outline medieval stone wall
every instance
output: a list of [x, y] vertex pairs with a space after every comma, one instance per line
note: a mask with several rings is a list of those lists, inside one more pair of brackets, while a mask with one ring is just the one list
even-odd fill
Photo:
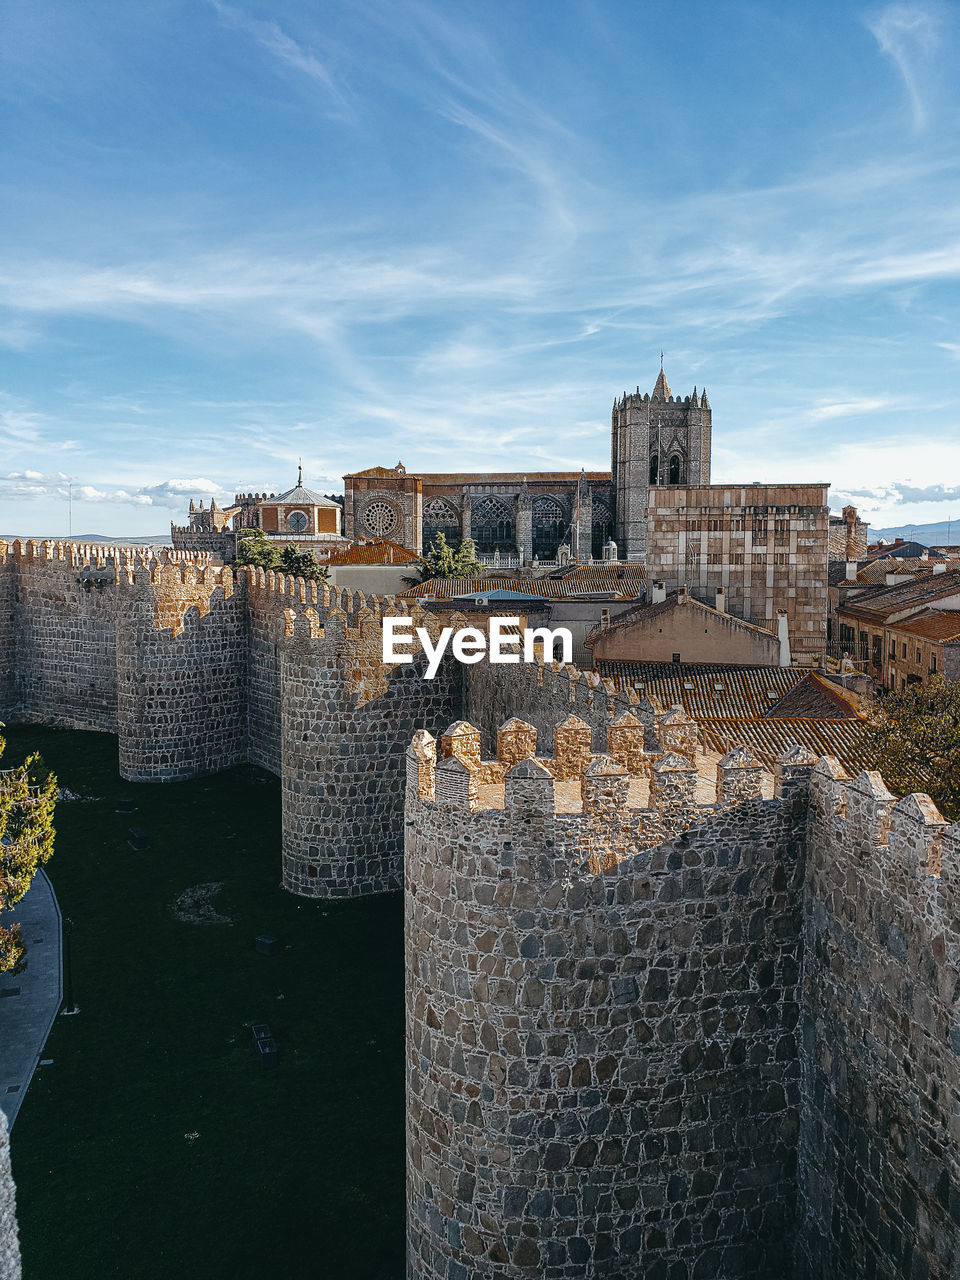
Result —
[[[417, 1280], [525, 1277], [782, 1277], [789, 1274], [795, 1204], [795, 1161], [800, 1097], [797, 1047], [801, 858], [811, 757], [781, 766], [777, 800], [761, 800], [759, 768], [742, 752], [722, 762], [719, 806], [696, 805], [697, 773], [688, 759], [668, 752], [633, 756], [632, 776], [610, 755], [580, 757], [579, 802], [570, 799], [570, 759], [531, 758], [536, 735], [515, 721], [505, 728], [497, 763], [481, 761], [469, 726], [452, 726], [439, 765], [431, 736], [419, 733], [409, 754], [406, 860], [408, 1275]], [[633, 808], [630, 787], [645, 775], [651, 781], [647, 803]], [[502, 808], [486, 780], [503, 777]]]
[[21, 1263], [15, 1207], [15, 1190], [11, 1174], [8, 1129], [5, 1113], [0, 1112], [0, 1275], [6, 1280], [21, 1280]]
[[15, 623], [15, 604], [17, 584], [14, 561], [4, 547], [0, 546], [0, 708], [9, 709], [14, 705], [14, 685], [16, 670], [17, 629]]
[[[338, 607], [287, 611], [285, 633], [279, 642], [283, 805], [283, 876], [285, 888], [305, 896], [354, 896], [398, 889], [402, 885], [404, 752], [414, 729], [425, 722], [439, 726], [448, 722], [460, 706], [462, 674], [459, 664], [445, 661], [434, 680], [423, 680], [423, 654], [415, 662], [385, 669], [381, 661], [382, 631], [379, 612], [369, 609], [359, 595], [352, 598], [350, 614]], [[437, 634], [440, 620], [424, 615], [416, 620]]]
[[70, 728], [116, 731], [116, 582], [113, 568], [100, 558], [66, 550], [62, 545], [46, 554], [38, 544], [18, 542], [0, 547], [4, 585], [0, 599], [0, 629], [10, 640], [4, 646], [6, 671], [0, 717], [10, 722], [35, 721]]
[[132, 584], [135, 589], [126, 600], [117, 634], [117, 715], [120, 775], [133, 781], [170, 781], [219, 771], [246, 760], [247, 633], [242, 597], [234, 592], [231, 571], [209, 568], [200, 571], [192, 565], [161, 565], [136, 571]]
[[265, 575], [249, 572], [242, 579], [247, 605], [248, 647], [247, 708], [247, 759], [279, 777], [281, 773], [281, 718], [279, 636], [277, 621], [278, 599], [274, 590], [267, 587]]
[[960, 1273], [960, 826], [948, 827], [927, 796], [910, 796], [896, 804], [876, 773], [850, 780], [834, 762], [822, 761], [813, 777], [805, 908], [804, 1079], [800, 1187], [805, 1213], [798, 1237], [798, 1275], [813, 1280], [920, 1278], [956, 1280]]

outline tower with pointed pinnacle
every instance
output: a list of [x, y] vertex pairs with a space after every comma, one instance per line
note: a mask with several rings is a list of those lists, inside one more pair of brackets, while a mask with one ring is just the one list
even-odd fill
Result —
[[615, 513], [615, 538], [623, 558], [632, 561], [643, 561], [646, 551], [646, 514], [650, 501], [650, 490], [658, 485], [677, 484], [708, 484], [710, 480], [711, 412], [706, 390], [682, 397], [672, 395], [662, 364], [652, 393], [625, 393], [613, 403], [611, 426], [611, 464]]

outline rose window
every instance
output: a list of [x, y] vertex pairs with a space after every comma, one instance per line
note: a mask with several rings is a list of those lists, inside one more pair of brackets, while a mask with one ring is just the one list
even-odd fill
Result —
[[302, 511], [292, 511], [288, 518], [288, 524], [290, 529], [295, 533], [303, 533], [307, 526], [308, 522], [306, 514]]
[[374, 536], [385, 536], [395, 529], [398, 523], [397, 513], [393, 507], [386, 502], [374, 501], [366, 509], [363, 516], [364, 523]]

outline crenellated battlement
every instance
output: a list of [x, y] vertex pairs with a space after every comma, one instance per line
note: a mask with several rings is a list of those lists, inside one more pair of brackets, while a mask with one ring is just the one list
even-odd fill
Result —
[[960, 823], [949, 824], [926, 793], [912, 793], [898, 800], [887, 788], [880, 773], [866, 770], [852, 778], [833, 757], [822, 757], [813, 772], [811, 782], [811, 837], [817, 845], [833, 847], [835, 855], [846, 859], [889, 902], [899, 904], [932, 930], [947, 928], [960, 936]]
[[[593, 751], [590, 725], [574, 714], [553, 728], [552, 754], [537, 754], [537, 728], [514, 717], [499, 727], [495, 760], [482, 758], [480, 731], [467, 721], [455, 721], [437, 740], [423, 729], [415, 735], [407, 753], [408, 810], [422, 804], [442, 810], [446, 825], [467, 824], [463, 837], [470, 839], [482, 823], [500, 829], [505, 818], [520, 825], [535, 816], [555, 824], [555, 838], [577, 853], [570, 865], [588, 862], [596, 869], [613, 870], [622, 862], [685, 831], [712, 820], [725, 809], [766, 798], [763, 766], [743, 747], [718, 759], [697, 755], [689, 747], [692, 736], [684, 713], [664, 715], [657, 729], [664, 735], [651, 750], [645, 725], [630, 710], [608, 720], [605, 751]], [[797, 771], [807, 777], [815, 761], [795, 748], [781, 759], [773, 789], [775, 798], [792, 797]], [[683, 730], [685, 754], [674, 749], [674, 738]]]
[[208, 552], [126, 544], [88, 543], [68, 540], [32, 539], [17, 538], [10, 540], [0, 539], [0, 561], [8, 559], [15, 561], [43, 561], [68, 565], [74, 568], [103, 568], [109, 565], [143, 567], [156, 563], [171, 564], [177, 563], [192, 564], [199, 568], [213, 564], [214, 556]]

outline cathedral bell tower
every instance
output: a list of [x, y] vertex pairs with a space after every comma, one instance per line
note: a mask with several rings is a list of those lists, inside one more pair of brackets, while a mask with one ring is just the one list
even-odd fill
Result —
[[620, 548], [620, 555], [629, 562], [644, 561], [646, 552], [646, 513], [651, 501], [650, 490], [660, 485], [686, 485], [709, 484], [710, 476], [711, 411], [705, 391], [682, 398], [672, 396], [662, 365], [652, 395], [637, 391], [614, 401], [611, 424], [611, 467], [615, 510], [614, 537]]

